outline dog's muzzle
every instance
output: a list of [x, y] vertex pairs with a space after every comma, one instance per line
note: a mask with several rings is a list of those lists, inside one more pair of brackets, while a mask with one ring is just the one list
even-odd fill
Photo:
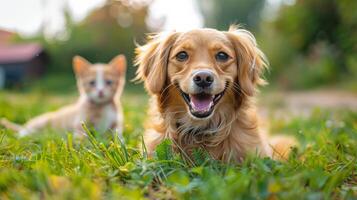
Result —
[[218, 94], [214, 95], [202, 92], [203, 93], [192, 94], [188, 94], [184, 92], [180, 89], [181, 94], [184, 100], [188, 106], [190, 112], [194, 117], [199, 118], [206, 118], [210, 116], [213, 113], [215, 105], [219, 102], [219, 100], [223, 97], [225, 90], [222, 92]]

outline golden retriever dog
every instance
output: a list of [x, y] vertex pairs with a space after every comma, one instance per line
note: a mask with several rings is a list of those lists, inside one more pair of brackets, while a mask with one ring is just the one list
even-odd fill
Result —
[[145, 143], [149, 153], [153, 152], [155, 148], [163, 139], [168, 138], [173, 141], [174, 149], [183, 151], [189, 155], [194, 148], [204, 148], [213, 158], [228, 162], [232, 160], [240, 162], [249, 154], [257, 154], [262, 157], [285, 157], [294, 141], [290, 138], [284, 137], [270, 139], [260, 130], [254, 98], [257, 86], [267, 83], [261, 77], [264, 70], [268, 65], [264, 53], [258, 48], [254, 36], [246, 30], [231, 25], [229, 31], [220, 31], [213, 29], [197, 29], [186, 32], [174, 32], [163, 34], [159, 34], [149, 37], [148, 43], [136, 49], [137, 80], [143, 80], [146, 89], [151, 96], [150, 117], [144, 137]]

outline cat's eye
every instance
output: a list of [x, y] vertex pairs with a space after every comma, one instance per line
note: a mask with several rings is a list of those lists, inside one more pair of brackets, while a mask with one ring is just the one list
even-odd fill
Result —
[[177, 54], [176, 55], [176, 60], [180, 62], [182, 62], [186, 61], [189, 57], [190, 56], [186, 53], [188, 52], [182, 51]]
[[215, 55], [215, 57], [218, 62], [225, 62], [231, 57], [226, 53], [221, 51], [219, 52]]
[[89, 82], [89, 85], [92, 87], [94, 87], [96, 84], [95, 80], [93, 80]]
[[106, 80], [105, 83], [107, 83], [105, 84], [109, 86], [112, 85], [113, 81], [111, 80]]

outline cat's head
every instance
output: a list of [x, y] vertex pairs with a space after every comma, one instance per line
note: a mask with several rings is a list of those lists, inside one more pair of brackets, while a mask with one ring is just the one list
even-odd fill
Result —
[[126, 64], [126, 60], [124, 55], [118, 55], [108, 64], [102, 64], [100, 63], [92, 64], [81, 56], [75, 56], [73, 59], [73, 66], [77, 81], [77, 84], [81, 95], [85, 95], [91, 102], [95, 103], [100, 104], [112, 101], [121, 91], [125, 83]]

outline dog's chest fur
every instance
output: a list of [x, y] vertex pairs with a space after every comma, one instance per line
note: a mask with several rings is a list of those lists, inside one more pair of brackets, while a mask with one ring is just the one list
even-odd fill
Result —
[[223, 127], [213, 127], [215, 126], [204, 128], [205, 127], [199, 128], [185, 129], [188, 131], [183, 132], [179, 128], [169, 134], [171, 139], [174, 139], [179, 146], [187, 153], [190, 154], [194, 148], [201, 148], [207, 151], [213, 158], [221, 160], [243, 160], [247, 153], [256, 153], [260, 155], [266, 155], [266, 151], [263, 147], [263, 142], [260, 136], [257, 128], [244, 128], [238, 124], [240, 124], [239, 120], [235, 120], [234, 122], [227, 124]]
[[255, 111], [250, 109], [246, 104], [241, 106], [245, 108], [235, 112], [230, 112], [236, 108], [224, 106], [226, 108], [217, 109], [215, 114], [210, 120], [202, 121], [192, 120], [192, 118], [182, 111], [185, 107], [171, 106], [172, 110], [158, 107], [163, 104], [159, 104], [154, 105], [161, 111], [161, 120], [156, 120], [157, 124], [154, 128], [156, 132], [160, 133], [165, 138], [169, 138], [175, 141], [178, 147], [174, 148], [179, 151], [184, 150], [187, 155], [191, 153], [194, 148], [201, 148], [207, 151], [213, 158], [221, 160], [243, 160], [248, 153], [256, 153], [262, 156], [269, 156], [266, 146], [259, 131], [257, 117]]

